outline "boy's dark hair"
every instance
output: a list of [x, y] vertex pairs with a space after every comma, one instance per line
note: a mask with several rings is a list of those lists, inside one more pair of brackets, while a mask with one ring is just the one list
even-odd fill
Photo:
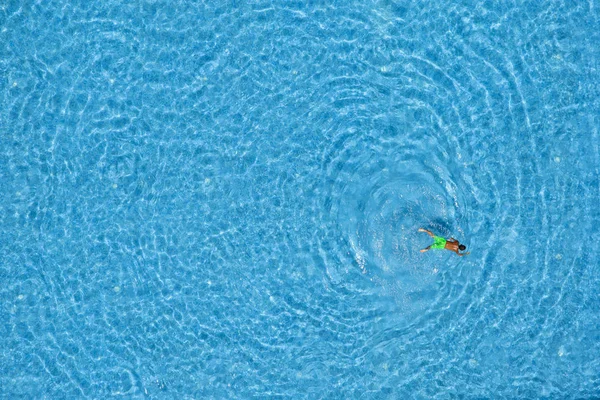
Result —
[[461, 250], [461, 251], [466, 249], [466, 246], [461, 244], [457, 247]]

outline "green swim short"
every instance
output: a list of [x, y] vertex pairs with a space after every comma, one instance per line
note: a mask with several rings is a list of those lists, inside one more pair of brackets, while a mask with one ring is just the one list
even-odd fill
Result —
[[444, 249], [447, 241], [446, 240], [445, 238], [434, 236], [434, 245], [433, 243], [430, 247], [430, 249]]

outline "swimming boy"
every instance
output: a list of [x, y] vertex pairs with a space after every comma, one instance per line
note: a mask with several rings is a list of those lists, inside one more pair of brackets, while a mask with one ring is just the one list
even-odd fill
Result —
[[419, 232], [424, 232], [431, 236], [434, 240], [433, 244], [419, 251], [425, 252], [431, 249], [446, 249], [455, 252], [460, 256], [471, 254], [469, 252], [460, 254], [459, 250], [463, 251], [467, 249], [465, 245], [459, 243], [456, 239], [452, 238], [448, 240], [444, 238], [436, 236], [430, 231], [419, 227]]

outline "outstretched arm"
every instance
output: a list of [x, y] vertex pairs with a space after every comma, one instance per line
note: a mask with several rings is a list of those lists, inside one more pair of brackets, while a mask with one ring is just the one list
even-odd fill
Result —
[[429, 236], [434, 237], [434, 234], [430, 231], [423, 228], [419, 228], [418, 232], [423, 232], [428, 234]]
[[470, 252], [464, 253], [460, 254], [462, 253], [459, 253], [458, 249], [454, 251], [457, 253], [455, 254], [458, 254], [460, 256], [464, 256], [470, 254]]

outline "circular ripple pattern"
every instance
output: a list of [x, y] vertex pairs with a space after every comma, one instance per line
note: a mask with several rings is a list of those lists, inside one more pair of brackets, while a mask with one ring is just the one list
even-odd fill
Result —
[[[322, 209], [338, 225], [356, 267], [396, 301], [401, 315], [408, 320], [423, 314], [439, 295], [435, 275], [448, 266], [457, 263], [445, 254], [434, 254], [430, 257], [424, 257], [418, 250], [428, 246], [429, 236], [417, 232], [419, 227], [427, 227], [442, 235], [448, 236], [463, 232], [465, 224], [460, 205], [464, 202], [457, 190], [455, 181], [447, 169], [448, 160], [435, 137], [427, 136], [427, 128], [420, 132], [402, 131], [402, 124], [395, 123], [390, 126], [374, 126], [371, 133], [360, 134], [352, 129], [333, 144], [324, 157], [324, 166], [327, 171], [327, 190], [326, 202]], [[429, 143], [431, 147], [423, 147], [423, 142]]]

